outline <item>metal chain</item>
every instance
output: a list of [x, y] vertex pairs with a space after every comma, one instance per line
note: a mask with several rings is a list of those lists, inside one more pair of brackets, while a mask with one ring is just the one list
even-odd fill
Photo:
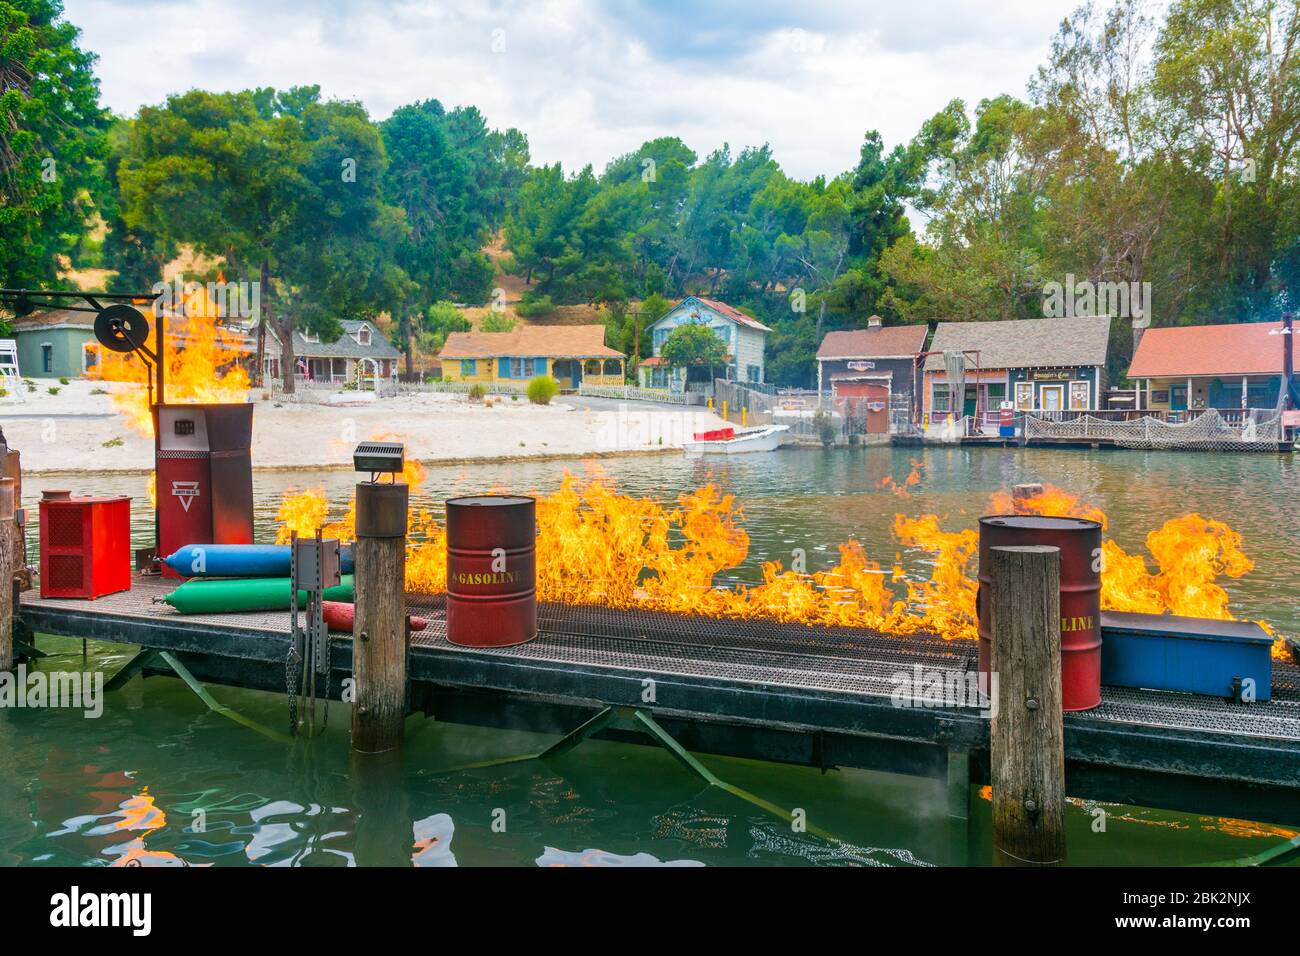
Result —
[[297, 687], [296, 671], [303, 661], [297, 652], [296, 648], [291, 641], [285, 664], [286, 688], [288, 703], [291, 735], [296, 736], [298, 728]]

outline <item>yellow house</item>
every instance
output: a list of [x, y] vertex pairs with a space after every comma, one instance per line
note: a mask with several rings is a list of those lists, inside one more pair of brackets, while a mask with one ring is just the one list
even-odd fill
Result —
[[509, 332], [452, 332], [438, 355], [444, 381], [480, 382], [486, 384], [525, 383], [536, 376], [550, 374], [565, 390], [575, 390], [581, 385], [625, 385], [624, 354], [604, 345], [604, 326], [596, 324], [567, 326], [517, 326]]

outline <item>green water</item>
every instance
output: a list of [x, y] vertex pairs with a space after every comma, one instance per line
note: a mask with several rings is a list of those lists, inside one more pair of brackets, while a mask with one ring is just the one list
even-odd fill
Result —
[[[178, 679], [151, 677], [108, 697], [99, 719], [60, 709], [0, 709], [0, 864], [123, 865], [605, 864], [654, 861], [716, 865], [936, 865], [989, 859], [988, 802], [975, 796], [970, 846], [947, 823], [945, 793], [933, 781], [861, 771], [821, 771], [714, 757], [701, 758], [718, 776], [783, 807], [803, 809], [809, 824], [839, 838], [829, 843], [701, 782], [660, 749], [593, 741], [556, 760], [442, 774], [440, 768], [536, 750], [554, 737], [441, 724], [412, 716], [402, 766], [354, 767], [349, 756], [346, 708], [334, 703], [327, 732], [311, 744], [281, 745], [211, 713]], [[1267, 619], [1285, 633], [1300, 633], [1300, 602], [1296, 589], [1300, 462], [1290, 457], [1022, 450], [883, 448], [830, 453], [790, 451], [720, 462], [666, 456], [605, 460], [599, 465], [623, 491], [666, 499], [709, 480], [738, 495], [752, 541], [750, 560], [732, 576], [753, 581], [759, 561], [805, 549], [811, 570], [834, 563], [837, 543], [854, 536], [885, 561], [899, 550], [889, 531], [894, 513], [937, 512], [949, 530], [973, 525], [993, 491], [1019, 481], [1048, 480], [1106, 509], [1112, 535], [1130, 551], [1140, 551], [1143, 536], [1167, 518], [1194, 511], [1230, 522], [1257, 568], [1226, 584], [1237, 616]], [[1071, 864], [1195, 864], [1259, 852], [1281, 840], [1281, 830], [1213, 818], [1108, 804], [1104, 832], [1095, 832], [1096, 806], [1076, 801], [1067, 808]], [[588, 466], [576, 461], [433, 468], [415, 500], [437, 511], [447, 495], [488, 489], [553, 491], [567, 468], [581, 475]], [[354, 476], [337, 473], [256, 475], [258, 536], [270, 531], [278, 498], [287, 487], [323, 486], [342, 510]], [[80, 641], [43, 637], [43, 670], [113, 671], [130, 656], [131, 648], [93, 643], [84, 661]], [[42, 487], [71, 487], [79, 493], [144, 495], [141, 477], [31, 478], [24, 491], [34, 499]], [[286, 721], [282, 696], [214, 687], [220, 701], [276, 729]], [[884, 475], [902, 479], [919, 459], [924, 478], [908, 499], [877, 488]], [[134, 529], [142, 545], [152, 533], [148, 509], [138, 500]], [[922, 556], [902, 553], [908, 573], [925, 574]]]

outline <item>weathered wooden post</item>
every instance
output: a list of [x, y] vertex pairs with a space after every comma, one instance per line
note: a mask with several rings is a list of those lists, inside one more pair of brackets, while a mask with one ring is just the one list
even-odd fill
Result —
[[15, 597], [17, 586], [14, 576], [15, 566], [21, 562], [16, 559], [14, 528], [14, 498], [15, 484], [12, 478], [0, 477], [0, 672], [13, 670], [14, 661], [14, 629]]
[[405, 559], [408, 499], [408, 486], [403, 483], [369, 482], [356, 485], [355, 607], [353, 641], [353, 672], [355, 688], [352, 715], [352, 746], [355, 751], [374, 754], [397, 750], [401, 745], [406, 706], [408, 636], [405, 605]]
[[1041, 483], [1022, 483], [1014, 485], [1012, 489], [1013, 509], [1017, 514], [1026, 513], [1025, 502], [1043, 495], [1044, 487]]
[[1065, 856], [1064, 815], [1064, 778], [1060, 614], [1060, 549], [1046, 546], [991, 547], [991, 586], [990, 603], [992, 632], [991, 667], [996, 705], [991, 726], [991, 763], [994, 863], [1006, 865], [1061, 863]]

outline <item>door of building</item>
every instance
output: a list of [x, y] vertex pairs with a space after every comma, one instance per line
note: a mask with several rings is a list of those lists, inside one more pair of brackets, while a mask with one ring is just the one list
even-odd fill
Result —
[[846, 420], [853, 419], [858, 424], [849, 432], [862, 431], [868, 434], [887, 434], [889, 430], [889, 403], [890, 389], [887, 383], [863, 382], [837, 382], [833, 385], [839, 413]]
[[1062, 385], [1045, 385], [1040, 388], [1040, 396], [1041, 406], [1044, 411], [1062, 411], [1065, 406], [1064, 393], [1066, 388]]

